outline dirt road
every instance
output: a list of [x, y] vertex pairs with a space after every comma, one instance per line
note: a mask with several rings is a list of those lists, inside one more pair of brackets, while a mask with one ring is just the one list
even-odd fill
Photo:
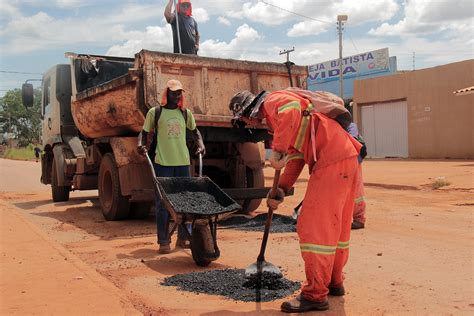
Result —
[[[365, 161], [364, 166], [368, 219], [366, 230], [353, 231], [351, 238], [351, 254], [346, 270], [346, 297], [330, 298], [330, 310], [317, 315], [332, 315], [439, 314], [466, 315], [474, 313], [473, 257], [474, 161]], [[230, 314], [267, 315], [279, 314], [279, 306], [284, 299], [261, 304], [237, 302], [210, 295], [196, 295], [160, 285], [164, 277], [176, 274], [203, 270], [194, 265], [189, 250], [183, 250], [167, 255], [157, 255], [154, 218], [143, 221], [105, 222], [100, 212], [95, 191], [72, 193], [70, 202], [51, 203], [48, 187], [38, 186], [39, 164], [1, 160], [0, 199], [2, 211], [18, 214], [50, 239], [67, 250], [57, 252], [57, 256], [74, 256], [101, 275], [97, 280], [104, 289], [112, 285], [135, 309], [147, 315], [226, 315]], [[262, 233], [220, 229], [217, 234], [222, 257], [205, 269], [242, 268], [255, 261]], [[267, 259], [283, 268], [286, 278], [300, 280], [305, 275], [295, 232], [270, 235]], [[2, 307], [14, 300], [22, 300], [22, 308], [34, 312], [32, 299], [22, 299], [23, 284], [10, 281], [8, 289], [4, 287], [7, 274], [20, 275], [25, 268], [11, 263], [6, 270], [4, 263], [11, 259], [2, 254], [1, 289]], [[295, 196], [288, 198], [279, 212], [289, 215], [302, 198], [307, 177], [307, 173], [296, 183]], [[443, 177], [452, 184], [436, 191], [430, 187], [436, 177]], [[2, 234], [2, 253], [7, 242], [15, 243], [15, 234]], [[34, 247], [35, 239], [28, 239], [17, 248], [18, 252], [26, 247]], [[29, 270], [34, 272], [36, 256], [29, 256]], [[266, 168], [266, 182], [270, 186], [272, 170]], [[53, 282], [55, 278], [44, 277], [40, 282]], [[17, 176], [17, 169], [30, 170]], [[35, 291], [36, 299], [45, 294]], [[83, 284], [82, 290], [89, 289], [90, 284]], [[2, 314], [16, 311], [1, 309]], [[31, 190], [25, 189], [25, 184], [31, 184]], [[40, 286], [33, 282], [30, 287]]]

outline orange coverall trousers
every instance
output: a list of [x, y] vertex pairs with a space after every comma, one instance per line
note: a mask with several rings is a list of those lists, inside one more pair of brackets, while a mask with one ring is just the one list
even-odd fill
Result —
[[359, 162], [358, 170], [358, 174], [356, 186], [356, 194], [354, 208], [353, 216], [353, 220], [361, 223], [365, 223], [366, 222], [366, 218], [365, 214], [366, 210], [366, 204], [364, 194], [364, 187], [362, 173], [362, 167], [360, 163]]
[[310, 176], [297, 226], [297, 231], [300, 241], [300, 246], [305, 266], [306, 280], [302, 286], [302, 294], [308, 300], [321, 302], [327, 300], [328, 287], [342, 287], [344, 278], [343, 269], [348, 259], [350, 235], [356, 187], [358, 176], [358, 162], [356, 156], [333, 163], [323, 168], [314, 168]]

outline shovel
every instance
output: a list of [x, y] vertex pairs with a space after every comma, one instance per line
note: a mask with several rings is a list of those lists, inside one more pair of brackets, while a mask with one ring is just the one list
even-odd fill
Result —
[[[250, 265], [246, 268], [245, 273], [246, 278], [251, 278], [255, 276], [261, 276], [264, 272], [271, 273], [279, 276], [277, 277], [282, 277], [282, 274], [279, 268], [269, 262], [265, 261], [265, 251], [270, 229], [271, 223], [272, 223], [273, 209], [269, 208], [262, 241], [261, 246], [260, 252], [256, 262]], [[274, 197], [278, 188], [279, 179], [280, 175], [280, 170], [275, 170], [275, 172], [271, 194], [272, 197]]]

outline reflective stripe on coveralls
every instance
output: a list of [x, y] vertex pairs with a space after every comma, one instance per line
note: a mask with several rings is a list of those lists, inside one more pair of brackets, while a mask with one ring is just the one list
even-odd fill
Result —
[[356, 221], [365, 224], [366, 220], [365, 211], [366, 213], [366, 204], [364, 194], [364, 189], [362, 173], [362, 165], [363, 164], [359, 163], [358, 170], [358, 181], [356, 185], [356, 196], [354, 206], [353, 217], [354, 221]]

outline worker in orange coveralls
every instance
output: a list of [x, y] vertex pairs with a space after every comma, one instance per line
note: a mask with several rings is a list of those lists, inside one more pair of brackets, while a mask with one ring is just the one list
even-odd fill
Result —
[[[283, 200], [286, 192], [293, 186], [304, 167], [305, 163], [309, 165], [310, 176], [297, 226], [301, 252], [305, 265], [306, 281], [302, 284], [301, 293], [295, 298], [280, 305], [282, 311], [295, 313], [316, 310], [327, 310], [329, 307], [327, 295], [341, 296], [345, 294], [343, 283], [343, 268], [348, 261], [350, 233], [354, 203], [358, 163], [357, 158], [361, 145], [342, 128], [338, 122], [321, 113], [317, 113], [309, 100], [295, 93], [283, 90], [267, 94], [263, 92], [256, 96], [247, 91], [242, 91], [234, 95], [229, 106], [234, 113], [234, 122], [251, 127], [261, 123], [264, 118], [273, 135], [272, 152], [269, 160], [272, 167], [278, 170], [286, 167], [280, 179], [276, 197], [267, 197], [267, 205], [275, 210]], [[323, 92], [334, 102], [343, 105], [343, 100], [332, 94]]]

